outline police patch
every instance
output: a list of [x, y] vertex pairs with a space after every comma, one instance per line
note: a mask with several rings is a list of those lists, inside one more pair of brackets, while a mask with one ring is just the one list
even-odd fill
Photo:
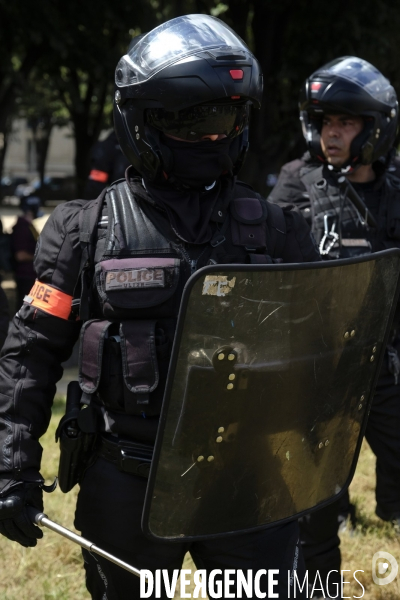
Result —
[[141, 288], [164, 287], [165, 283], [165, 279], [164, 270], [161, 268], [140, 268], [138, 269], [124, 269], [107, 272], [105, 286], [106, 291], [115, 290], [137, 288]]

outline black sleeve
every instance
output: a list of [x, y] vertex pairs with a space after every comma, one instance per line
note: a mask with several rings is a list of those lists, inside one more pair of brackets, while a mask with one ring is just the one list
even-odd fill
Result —
[[305, 187], [300, 178], [300, 169], [306, 164], [301, 160], [297, 160], [286, 164], [282, 168], [275, 186], [270, 193], [267, 200], [278, 205], [293, 204], [302, 210], [310, 206], [309, 196]]
[[[48, 427], [56, 384], [63, 374], [61, 364], [69, 357], [80, 330], [80, 323], [71, 317], [61, 317], [25, 302], [12, 321], [9, 333], [1, 354], [0, 368], [0, 495], [6, 492], [15, 481], [42, 481], [39, 473], [42, 450], [39, 440]], [[67, 202], [57, 207], [47, 222], [40, 237], [35, 256], [35, 267], [39, 281], [55, 288], [61, 293], [71, 296], [79, 273], [81, 254], [79, 239], [79, 211], [84, 201]]]
[[315, 241], [308, 224], [303, 216], [294, 206], [282, 206], [284, 213], [287, 230], [284, 250], [282, 256], [283, 262], [288, 263], [309, 262], [313, 262], [322, 260]]

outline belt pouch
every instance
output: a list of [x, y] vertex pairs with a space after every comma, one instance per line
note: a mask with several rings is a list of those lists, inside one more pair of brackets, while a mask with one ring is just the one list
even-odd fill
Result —
[[[131, 394], [126, 393], [125, 398], [125, 411], [129, 414], [138, 414], [138, 409], [142, 405], [144, 410], [149, 403], [149, 395], [157, 387], [159, 380], [159, 374], [156, 354], [155, 337], [155, 331], [156, 321], [152, 320], [137, 320], [135, 321], [123, 321], [120, 326], [121, 350], [124, 380], [127, 389]], [[132, 403], [132, 394], [137, 403]]]
[[266, 223], [267, 215], [265, 206], [256, 198], [235, 198], [229, 207], [232, 215], [231, 224], [232, 244], [255, 250], [266, 247]]
[[106, 320], [93, 319], [86, 322], [82, 328], [80, 338], [79, 367], [79, 384], [83, 392], [89, 395], [89, 399], [84, 397], [85, 402], [89, 404], [91, 395], [97, 392], [101, 377], [104, 340], [111, 322]]

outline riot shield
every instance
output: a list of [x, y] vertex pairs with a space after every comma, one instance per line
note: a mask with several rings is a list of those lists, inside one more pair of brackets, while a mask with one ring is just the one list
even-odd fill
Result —
[[353, 476], [375, 386], [386, 345], [398, 295], [400, 266], [400, 250], [390, 250], [361, 258], [293, 265], [216, 265], [201, 269], [192, 276], [184, 291], [143, 516], [143, 530], [152, 537], [173, 540], [191, 540], [248, 531], [291, 519], [333, 500], [348, 486]]

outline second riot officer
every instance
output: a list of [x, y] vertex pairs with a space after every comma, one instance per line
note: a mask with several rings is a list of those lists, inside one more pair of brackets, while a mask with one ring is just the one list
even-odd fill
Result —
[[[302, 568], [296, 521], [259, 531], [193, 543], [162, 544], [145, 538], [140, 524], [147, 481], [134, 460], [129, 459], [133, 445], [150, 453], [155, 439], [180, 300], [185, 283], [193, 271], [208, 264], [318, 261], [319, 257], [304, 218], [289, 207], [283, 210], [270, 204], [235, 177], [246, 155], [250, 108], [261, 105], [262, 79], [258, 63], [239, 37], [218, 19], [203, 15], [186, 15], [163, 24], [139, 39], [117, 65], [114, 122], [123, 153], [142, 177], [118, 181], [92, 202], [75, 201], [59, 206], [50, 217], [39, 240], [35, 263], [38, 280], [14, 319], [0, 364], [0, 390], [2, 397], [0, 417], [0, 532], [25, 546], [34, 546], [42, 533], [27, 520], [26, 504], [42, 508], [39, 439], [48, 426], [55, 385], [62, 373], [60, 363], [66, 360], [80, 331], [80, 383], [85, 404], [86, 428], [97, 432], [99, 442], [95, 456], [81, 479], [75, 525], [85, 536], [138, 568], [172, 570], [180, 567], [189, 549], [198, 569], [279, 569], [279, 597], [287, 597], [287, 572]], [[87, 586], [93, 598], [126, 599], [139, 598], [139, 580], [111, 563], [84, 551]], [[267, 584], [263, 577], [261, 587], [266, 592]]]
[[[347, 258], [390, 248], [400, 248], [400, 182], [393, 163], [394, 145], [398, 119], [398, 105], [395, 91], [388, 80], [371, 64], [362, 59], [350, 56], [339, 58], [315, 71], [305, 82], [300, 97], [300, 115], [304, 135], [309, 151], [303, 158], [284, 165], [276, 185], [268, 199], [279, 204], [293, 203], [299, 207], [310, 223], [322, 257], [326, 259]], [[384, 520], [400, 523], [400, 374], [398, 321], [396, 318], [380, 375], [366, 430], [366, 438], [376, 456], [376, 514]], [[318, 570], [323, 578], [331, 570], [340, 571], [339, 539], [337, 535], [339, 504], [337, 503], [302, 519], [301, 534], [307, 569], [312, 573]], [[355, 509], [342, 503], [343, 515]]]

